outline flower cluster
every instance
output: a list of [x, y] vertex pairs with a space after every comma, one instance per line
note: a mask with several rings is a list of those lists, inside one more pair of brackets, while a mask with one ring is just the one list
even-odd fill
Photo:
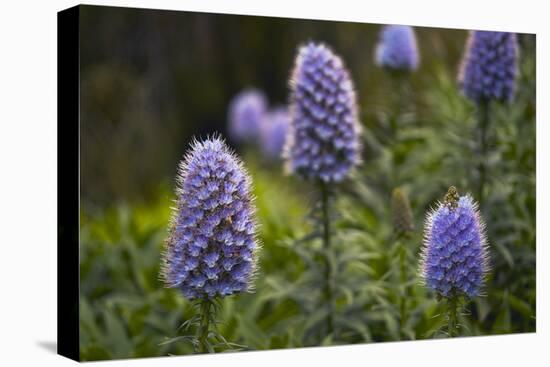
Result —
[[469, 37], [459, 73], [459, 82], [463, 92], [467, 97], [476, 102], [492, 100], [511, 101], [515, 92], [515, 83], [517, 72], [518, 47], [516, 34], [503, 32], [473, 31]]
[[358, 122], [356, 98], [351, 78], [341, 59], [323, 44], [309, 43], [299, 49], [290, 83], [292, 91], [291, 100], [291, 124], [284, 154], [288, 171], [307, 179], [318, 180], [326, 183], [342, 181], [359, 161], [360, 144], [359, 140], [360, 126]]
[[440, 204], [427, 216], [422, 257], [421, 274], [427, 286], [435, 291], [442, 297], [450, 297], [464, 295], [472, 298], [480, 293], [488, 267], [488, 252], [484, 229], [484, 224], [477, 209], [477, 205], [469, 195], [459, 196], [455, 188], [451, 186], [444, 202]]
[[224, 142], [217, 137], [200, 142], [194, 142], [190, 151], [180, 165], [177, 195], [177, 206], [175, 210], [164, 256], [163, 277], [167, 287], [179, 288], [185, 297], [190, 299], [199, 298], [210, 298], [248, 291], [256, 268], [256, 251], [259, 245], [256, 239], [255, 211], [252, 200], [249, 176], [237, 157], [229, 151]]
[[258, 138], [261, 130], [260, 125], [262, 119], [267, 110], [268, 106], [267, 99], [263, 93], [255, 89], [247, 89], [236, 95], [232, 100], [229, 106], [229, 134], [232, 140], [236, 142], [248, 142], [253, 141]]
[[379, 42], [376, 49], [375, 58], [376, 64], [391, 70], [398, 71], [413, 71], [417, 69], [419, 64], [419, 56], [416, 38], [413, 28], [409, 26], [401, 25], [388, 25], [383, 27], [380, 36]]
[[261, 130], [260, 139], [262, 152], [265, 157], [275, 160], [280, 158], [285, 144], [287, 133], [289, 129], [290, 117], [288, 110], [283, 107], [278, 107], [268, 112], [264, 117], [261, 124]]

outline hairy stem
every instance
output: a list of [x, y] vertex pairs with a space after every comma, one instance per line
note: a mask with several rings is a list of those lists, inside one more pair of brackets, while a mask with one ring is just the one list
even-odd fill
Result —
[[407, 273], [406, 254], [406, 250], [405, 245], [403, 241], [399, 241], [399, 252], [400, 274], [400, 283], [401, 287], [400, 292], [399, 306], [400, 318], [400, 329], [402, 334], [405, 326], [407, 313], [406, 312], [406, 301], [408, 294], [407, 295], [408, 288], [407, 284], [408, 278]]
[[480, 153], [479, 162], [478, 199], [479, 203], [482, 207], [484, 198], [484, 187], [486, 182], [487, 168], [487, 162], [488, 144], [487, 139], [488, 129], [490, 121], [489, 108], [489, 101], [482, 101], [478, 104], [479, 122], [479, 155]]
[[406, 74], [398, 73], [391, 73], [391, 82], [393, 91], [391, 105], [392, 111], [390, 114], [391, 117], [390, 126], [393, 137], [395, 137], [396, 132], [399, 127], [398, 124], [399, 118], [406, 108], [407, 92], [408, 77]]
[[334, 307], [333, 296], [332, 271], [331, 260], [329, 255], [331, 250], [330, 216], [329, 211], [329, 189], [327, 184], [321, 181], [321, 199], [322, 221], [322, 233], [324, 254], [325, 266], [325, 290], [324, 288], [325, 299], [327, 303], [327, 333], [332, 334], [334, 330], [333, 321]]
[[453, 337], [457, 335], [457, 297], [453, 296], [452, 296], [447, 300], [448, 326], [448, 331], [449, 337]]
[[206, 353], [211, 351], [211, 348], [209, 348], [208, 340], [210, 328], [210, 323], [212, 318], [213, 306], [212, 301], [208, 299], [202, 299], [200, 302], [200, 320], [197, 337], [198, 345], [197, 351], [200, 353]]
[[[407, 92], [408, 80], [408, 76], [400, 73], [391, 73], [391, 81], [393, 86], [392, 101], [391, 106], [392, 110], [390, 114], [390, 132], [389, 145], [396, 145], [399, 141], [399, 130], [400, 128], [399, 123], [400, 117], [406, 109]], [[389, 187], [391, 188], [399, 186], [398, 161], [395, 149], [390, 149], [391, 155], [391, 162], [390, 183]]]

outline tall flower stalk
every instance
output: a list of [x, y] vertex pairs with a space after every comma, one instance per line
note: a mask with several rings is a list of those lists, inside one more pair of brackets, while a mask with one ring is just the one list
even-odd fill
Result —
[[[379, 40], [375, 52], [375, 63], [386, 71], [390, 78], [391, 84], [391, 99], [389, 119], [389, 137], [388, 141], [389, 145], [396, 144], [399, 140], [398, 136], [399, 130], [399, 121], [407, 107], [406, 103], [410, 89], [409, 80], [410, 75], [419, 68], [420, 60], [416, 36], [413, 28], [405, 25], [388, 25], [383, 26], [379, 34]], [[393, 188], [399, 186], [397, 160], [394, 152], [392, 152], [392, 169], [390, 173], [390, 187]]]
[[330, 206], [337, 184], [343, 181], [354, 167], [359, 163], [360, 151], [359, 135], [360, 131], [355, 93], [351, 78], [340, 57], [324, 44], [309, 43], [299, 49], [290, 81], [291, 93], [290, 117], [291, 121], [284, 153], [285, 165], [288, 172], [315, 183], [319, 189], [320, 222], [323, 246], [324, 270], [324, 296], [327, 307], [326, 329], [328, 334], [334, 333], [334, 271], [330, 261], [333, 257], [331, 217], [332, 210]]
[[325, 287], [324, 291], [328, 309], [327, 314], [327, 333], [332, 334], [334, 330], [334, 325], [333, 321], [334, 309], [333, 288], [334, 284], [333, 277], [333, 271], [330, 257], [329, 255], [332, 250], [331, 244], [330, 209], [329, 205], [330, 195], [329, 189], [326, 183], [322, 182], [320, 184], [321, 192], [322, 230], [323, 248], [325, 255]]
[[513, 99], [516, 88], [518, 53], [517, 37], [515, 33], [480, 31], [472, 31], [468, 38], [458, 78], [463, 94], [469, 99], [476, 104], [478, 114], [479, 156], [477, 194], [480, 205], [483, 205], [487, 175], [487, 163], [489, 151], [488, 136], [490, 131], [492, 102], [509, 102]]
[[479, 146], [480, 161], [479, 159], [478, 169], [479, 175], [477, 186], [477, 194], [480, 204], [483, 204], [484, 200], [484, 189], [486, 181], [487, 169], [488, 141], [488, 136], [487, 138], [490, 122], [490, 102], [486, 100], [482, 100], [477, 104], [478, 114]]
[[163, 257], [162, 278], [166, 286], [180, 290], [184, 297], [194, 302], [198, 314], [184, 324], [186, 330], [192, 327], [196, 327], [196, 336], [189, 338], [198, 353], [212, 352], [222, 344], [232, 346], [216, 331], [216, 312], [221, 306], [220, 300], [226, 296], [251, 291], [253, 284], [253, 279], [257, 265], [257, 253], [259, 246], [256, 236], [256, 221], [251, 188], [251, 180], [239, 159], [230, 151], [222, 140], [215, 137], [201, 142], [195, 141], [179, 168], [176, 207], [174, 211]]
[[400, 326], [401, 331], [403, 331], [407, 320], [406, 304], [411, 295], [409, 264], [409, 253], [408, 242], [413, 234], [414, 230], [414, 222], [409, 200], [407, 196], [401, 188], [397, 188], [392, 191], [391, 209], [393, 228], [393, 234], [397, 255], [399, 267], [398, 275], [399, 291], [398, 303]]
[[455, 187], [451, 186], [442, 202], [437, 203], [436, 207], [427, 216], [424, 235], [424, 241], [421, 259], [421, 275], [426, 286], [435, 292], [438, 298], [446, 300], [446, 310], [449, 336], [456, 336], [459, 331], [457, 312], [461, 298], [470, 299], [481, 294], [489, 268], [489, 256], [484, 223], [479, 213], [477, 203], [468, 195], [460, 196]]

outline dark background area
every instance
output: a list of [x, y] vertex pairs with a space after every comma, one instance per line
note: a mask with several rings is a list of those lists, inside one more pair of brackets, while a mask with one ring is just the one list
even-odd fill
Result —
[[[81, 20], [82, 196], [91, 204], [103, 204], [116, 200], [148, 196], [157, 183], [174, 178], [177, 164], [193, 135], [203, 136], [216, 131], [225, 133], [227, 107], [231, 98], [243, 88], [252, 86], [265, 90], [271, 105], [286, 104], [288, 96], [288, 80], [298, 46], [310, 40], [328, 43], [342, 57], [350, 71], [356, 86], [362, 121], [367, 127], [373, 123], [368, 119], [373, 112], [390, 104], [393, 91], [380, 69], [374, 66], [374, 50], [380, 26], [372, 24], [214, 14], [105, 7], [83, 6]], [[442, 68], [450, 74], [456, 74], [467, 31], [425, 28], [415, 28], [419, 40], [421, 63], [420, 69], [412, 77], [412, 89], [422, 89]], [[420, 114], [431, 107], [416, 94], [412, 94]], [[421, 57], [429, 52], [430, 58]]]

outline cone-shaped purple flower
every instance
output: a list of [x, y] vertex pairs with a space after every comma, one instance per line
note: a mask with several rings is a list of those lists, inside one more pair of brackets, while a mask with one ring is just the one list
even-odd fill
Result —
[[514, 95], [517, 71], [518, 47], [516, 34], [504, 32], [471, 31], [468, 39], [459, 74], [459, 83], [464, 94], [470, 99], [477, 103], [486, 100], [511, 101]]
[[326, 46], [322, 44], [309, 43], [299, 49], [290, 83], [292, 91], [291, 100], [291, 124], [284, 154], [288, 171], [310, 180], [319, 180], [326, 183], [342, 181], [359, 161], [360, 144], [359, 140], [360, 126], [357, 116], [356, 98], [351, 78], [341, 59]]
[[256, 266], [256, 252], [259, 246], [256, 237], [255, 209], [253, 205], [249, 177], [239, 159], [229, 151], [224, 142], [217, 137], [200, 142], [195, 141], [180, 166], [178, 181], [177, 200], [163, 261], [163, 278], [167, 287], [179, 288], [185, 297], [191, 299], [221, 297], [250, 290]]
[[278, 107], [267, 113], [261, 123], [261, 150], [265, 157], [275, 160], [280, 159], [286, 139], [290, 123], [290, 115], [287, 109], [283, 107]]
[[419, 64], [419, 56], [416, 37], [412, 27], [403, 25], [386, 25], [381, 31], [379, 37], [379, 42], [376, 49], [375, 56], [376, 65], [395, 71], [413, 71], [417, 69]]
[[427, 215], [421, 266], [421, 274], [427, 286], [443, 297], [465, 296], [472, 297], [479, 295], [484, 282], [485, 276], [489, 269], [488, 260], [488, 250], [485, 235], [485, 226], [477, 209], [477, 205], [470, 196], [459, 196], [455, 188], [451, 187], [448, 192], [443, 203], [439, 203], [435, 209]]
[[256, 89], [246, 89], [235, 96], [232, 100], [229, 106], [229, 124], [228, 129], [231, 139], [237, 142], [249, 142], [254, 141], [259, 138], [260, 130], [260, 124], [263, 117], [267, 110], [267, 99], [263, 93]]

